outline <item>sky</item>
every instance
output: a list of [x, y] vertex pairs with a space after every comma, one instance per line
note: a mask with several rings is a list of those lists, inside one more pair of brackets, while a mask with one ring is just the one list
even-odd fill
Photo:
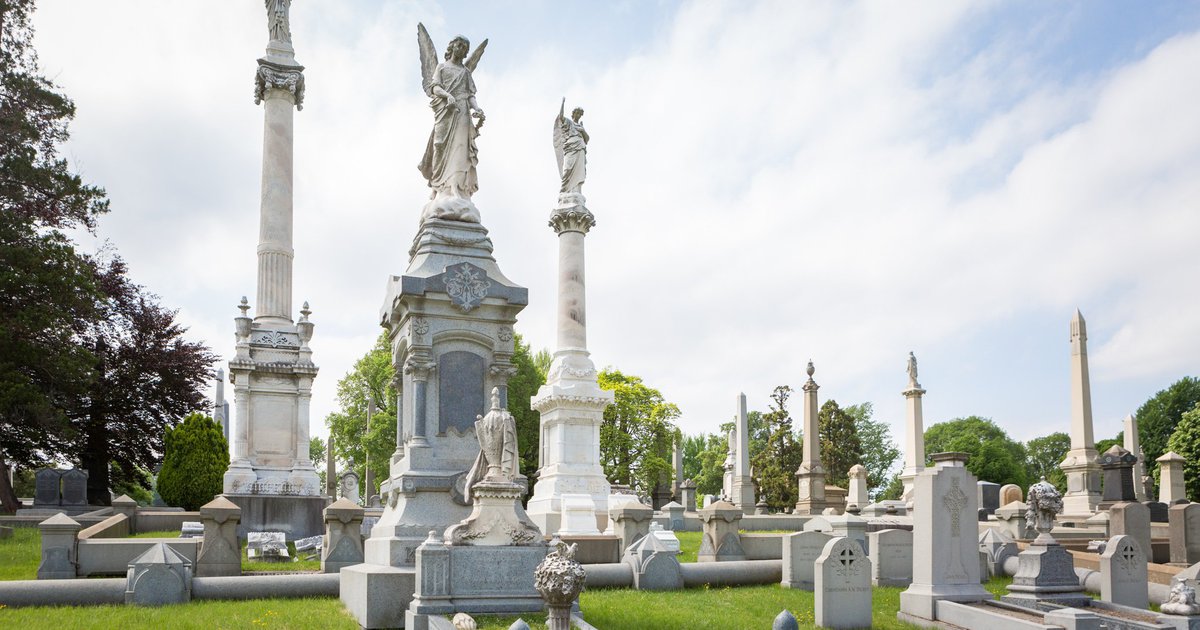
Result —
[[[293, 41], [307, 84], [303, 110], [295, 115], [294, 306], [310, 301], [315, 324], [312, 434], [325, 435], [324, 417], [337, 409], [336, 383], [373, 344], [387, 277], [402, 273], [428, 190], [417, 169], [433, 117], [421, 88], [415, 25], [423, 21], [440, 51], [455, 34], [490, 42], [474, 76], [487, 123], [478, 142], [480, 191], [474, 197], [505, 275], [530, 289], [516, 328], [534, 348], [554, 349], [557, 242], [546, 222], [558, 192], [550, 130], [561, 99], [584, 108], [589, 135], [586, 199], [599, 224], [587, 236], [588, 341], [594, 362], [640, 376], [683, 411], [679, 424], [686, 433], [714, 432], [734, 415], [738, 391], [763, 411], [775, 385], [801, 386], [811, 358], [821, 400], [872, 404], [902, 446], [907, 352], [919, 359], [926, 425], [966, 415], [988, 416], [1020, 441], [1069, 429], [1069, 322], [1077, 307], [1087, 318], [1095, 435], [1110, 438], [1145, 399], [1184, 376], [1200, 374], [1200, 258], [1195, 251], [1200, 219], [1200, 4], [1185, 2], [615, 2], [549, 1], [477, 2], [297, 0], [290, 11]], [[178, 312], [191, 337], [232, 358], [237, 300], [254, 295], [263, 113], [252, 101], [254, 72], [268, 40], [262, 2], [42, 0], [34, 21], [42, 70], [74, 100], [78, 109], [65, 154], [88, 181], [106, 188], [113, 207], [84, 249], [108, 242], [129, 262], [131, 276]]]

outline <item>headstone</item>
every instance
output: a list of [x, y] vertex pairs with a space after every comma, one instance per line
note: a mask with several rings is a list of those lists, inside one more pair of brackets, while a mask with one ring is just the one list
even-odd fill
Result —
[[1027, 504], [1018, 501], [1007, 504], [996, 510], [996, 516], [1007, 536], [1015, 540], [1025, 540], [1031, 538], [1026, 517]]
[[181, 524], [181, 529], [180, 538], [194, 538], [198, 537], [202, 538], [204, 535], [204, 529], [202, 521], [183, 521]]
[[192, 577], [191, 563], [181, 555], [165, 543], [159, 542], [131, 562], [128, 569], [124, 603], [145, 606], [153, 606], [185, 603], [191, 600]]
[[702, 538], [697, 561], [702, 562], [745, 560], [746, 556], [740, 542], [739, 524], [743, 514], [741, 509], [728, 502], [720, 501], [700, 511], [699, 516], [702, 523]]
[[836, 537], [828, 542], [815, 563], [814, 618], [816, 625], [826, 628], [865, 628], [872, 626], [872, 613], [871, 562], [856, 542], [844, 537]]
[[871, 583], [876, 586], [906, 587], [912, 583], [913, 555], [913, 535], [911, 531], [898, 529], [887, 529], [876, 532], [870, 532], [868, 536], [870, 551], [869, 556], [872, 568]]
[[1187, 501], [1184, 472], [1185, 458], [1170, 450], [1156, 460], [1160, 467], [1160, 490], [1159, 501], [1169, 505]]
[[370, 498], [368, 503], [368, 507], [374, 509], [378, 509], [382, 508], [382, 504], [380, 495], [376, 494], [372, 494]]
[[702, 505], [702, 509], [710, 507], [712, 504], [717, 502], [720, 499], [714, 495], [708, 494], [710, 495], [704, 495]]
[[77, 571], [77, 537], [81, 527], [79, 523], [60, 512], [38, 524], [41, 538], [41, 560], [37, 570], [37, 579], [75, 579]]
[[1101, 599], [1106, 602], [1142, 609], [1148, 608], [1148, 573], [1147, 558], [1138, 545], [1131, 537], [1123, 535], [1111, 537], [1100, 557], [1101, 581]]
[[923, 471], [914, 478], [913, 521], [913, 583], [900, 596], [900, 618], [913, 617], [926, 620], [936, 620], [935, 611], [937, 601], [973, 602], [991, 599], [991, 595], [980, 584], [976, 515], [978, 498], [975, 478], [965, 466], [941, 465]]
[[681, 502], [685, 508], [685, 512], [694, 514], [697, 510], [696, 497], [696, 484], [690, 479], [686, 479], [683, 483], [680, 488], [682, 496]]
[[815, 588], [814, 568], [816, 559], [821, 555], [826, 544], [834, 537], [830, 534], [813, 531], [808, 531], [784, 535], [782, 539], [782, 578], [781, 585], [786, 588], [801, 589], [811, 591]]
[[61, 487], [62, 471], [49, 468], [37, 469], [35, 476], [34, 508], [41, 508], [58, 507], [61, 502]]
[[87, 484], [88, 474], [86, 471], [78, 469], [70, 469], [62, 473], [62, 506], [67, 507], [85, 507], [88, 505], [87, 494]]
[[323, 536], [312, 536], [295, 540], [294, 544], [297, 554], [302, 551], [320, 551], [323, 546]]
[[624, 504], [615, 508], [610, 508], [610, 517], [613, 524], [613, 534], [620, 538], [622, 550], [627, 548], [649, 532], [649, 525], [653, 515], [653, 510], [648, 506], [634, 502]]
[[765, 495], [763, 495], [755, 506], [755, 510], [754, 511], [755, 515], [769, 515], [769, 505], [766, 500]]
[[237, 576], [241, 574], [241, 558], [237, 527], [240, 521], [241, 509], [235, 504], [224, 496], [218, 496], [200, 508], [200, 513], [204, 538], [198, 553], [194, 574], [198, 577], [229, 576]]
[[641, 590], [676, 590], [684, 587], [681, 569], [677, 558], [680, 548], [679, 542], [672, 532], [664, 530], [655, 523], [651, 525], [650, 535], [644, 537], [625, 551], [622, 561], [632, 566], [634, 581], [634, 588]]
[[359, 477], [355, 471], [349, 469], [339, 474], [339, 487], [338, 485], [339, 498], [346, 499], [353, 503], [361, 505], [359, 486]]
[[1134, 486], [1133, 474], [1137, 461], [1137, 457], [1119, 445], [1115, 444], [1100, 456], [1099, 462], [1103, 473], [1103, 494], [1099, 505], [1100, 509], [1106, 509], [1116, 502], [1139, 501]]
[[830, 534], [834, 536], [845, 536], [858, 543], [865, 554], [869, 552], [869, 544], [867, 536], [867, 520], [850, 514], [843, 515], [825, 514], [808, 520], [803, 527], [804, 531], [818, 531]]
[[684, 506], [672, 501], [662, 507], [662, 512], [668, 515], [668, 528], [674, 531], [683, 531], [685, 528], [685, 518], [684, 516], [685, 510]]
[[363, 537], [362, 532], [363, 508], [345, 499], [340, 499], [324, 509], [325, 533], [321, 545], [321, 570], [326, 573], [338, 573], [343, 567], [362, 563], [364, 559]]
[[1151, 525], [1149, 511], [1143, 504], [1131, 501], [1115, 503], [1109, 509], [1109, 536], [1126, 535], [1131, 536], [1138, 544], [1146, 558], [1153, 558], [1153, 550], [1151, 544]]
[[785, 609], [778, 614], [773, 621], [772, 630], [799, 630], [798, 622], [795, 616], [789, 611]]
[[290, 561], [290, 557], [286, 543], [285, 534], [281, 532], [249, 532], [247, 536], [247, 558], [253, 561], [276, 562], [283, 562]]
[[1191, 503], [1172, 506], [1168, 510], [1169, 517], [1170, 563], [1187, 566], [1200, 562], [1200, 504]]
[[985, 511], [987, 515], [993, 514], [1002, 504], [1000, 501], [1000, 485], [992, 482], [982, 480], [977, 482], [977, 488], [979, 504], [979, 509]]
[[848, 470], [848, 492], [846, 509], [851, 512], [858, 513], [869, 504], [868, 473], [865, 467], [860, 464], [856, 464]]
[[1015, 484], [1006, 484], [1000, 487], [999, 505], [1004, 506], [1014, 502], [1019, 502], [1023, 501], [1023, 492], [1021, 487]]
[[597, 527], [596, 516], [596, 506], [592, 495], [580, 493], [562, 493], [561, 498], [562, 513], [561, 518], [561, 524], [557, 533], [566, 536], [589, 535], [596, 535], [600, 533]]
[[1169, 523], [1169, 506], [1167, 504], [1155, 501], [1144, 501], [1141, 503], [1149, 509], [1152, 523]]

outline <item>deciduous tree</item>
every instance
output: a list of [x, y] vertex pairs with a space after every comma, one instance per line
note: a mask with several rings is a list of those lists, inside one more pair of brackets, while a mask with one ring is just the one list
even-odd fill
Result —
[[1168, 440], [1167, 449], [1181, 455], [1186, 461], [1184, 465], [1184, 474], [1186, 493], [1187, 498], [1194, 502], [1200, 499], [1200, 404], [1196, 404], [1193, 409], [1183, 414], [1174, 432]]
[[840, 407], [835, 400], [829, 399], [821, 407], [818, 413], [820, 440], [821, 462], [826, 474], [825, 483], [845, 488], [848, 484], [848, 469], [862, 462], [864, 457], [862, 444], [857, 431], [855, 417]]
[[796, 504], [798, 489], [795, 474], [802, 460], [801, 444], [796, 435], [787, 405], [793, 390], [784, 384], [775, 388], [771, 396], [770, 411], [760, 415], [767, 435], [760, 450], [750, 458], [759, 494], [765, 497], [769, 507], [776, 509], [788, 509]]
[[646, 385], [640, 377], [626, 374], [611, 368], [607, 368], [598, 374], [600, 388], [614, 391], [615, 401], [605, 410], [601, 433], [600, 455], [606, 476], [614, 483], [631, 485], [638, 494], [649, 495], [662, 480], [671, 478], [673, 440], [676, 429], [674, 422], [681, 413], [675, 404], [667, 402], [661, 392]]
[[1066, 492], [1066, 477], [1060, 466], [1070, 448], [1070, 436], [1063, 432], [1056, 432], [1049, 435], [1033, 439], [1026, 443], [1027, 472], [1026, 481], [1030, 483], [1034, 483], [1043, 477], [1062, 492]]
[[885, 422], [873, 419], [873, 404], [868, 402], [847, 406], [844, 411], [854, 418], [855, 429], [862, 448], [861, 463], [868, 471], [868, 484], [870, 496], [876, 497], [885, 490], [894, 474], [892, 470], [901, 453], [897, 445], [892, 438], [889, 425]]
[[969, 456], [966, 466], [978, 479], [1000, 484], [1014, 483], [1024, 488], [1028, 486], [1025, 449], [1022, 444], [1011, 439], [1006, 432], [989, 419], [976, 416], [969, 416], [932, 425], [925, 432], [925, 446], [927, 455], [948, 451], [965, 452]]

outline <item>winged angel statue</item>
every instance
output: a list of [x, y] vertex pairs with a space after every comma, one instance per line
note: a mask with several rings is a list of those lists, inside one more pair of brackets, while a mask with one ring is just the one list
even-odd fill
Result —
[[418, 167], [432, 189], [431, 198], [422, 215], [422, 220], [439, 219], [479, 223], [481, 217], [470, 198], [478, 189], [476, 138], [486, 117], [475, 99], [476, 89], [472, 75], [487, 45], [486, 39], [468, 56], [469, 40], [463, 36], [457, 36], [448, 44], [443, 61], [439, 62], [436, 49], [425, 27], [418, 23], [418, 35], [423, 89], [431, 99], [430, 105], [434, 112], [434, 123], [424, 155]]
[[554, 123], [553, 134], [553, 143], [561, 179], [560, 195], [570, 194], [581, 195], [581, 188], [586, 178], [586, 149], [590, 138], [580, 121], [585, 111], [578, 107], [573, 110], [570, 118], [565, 117], [565, 97]]

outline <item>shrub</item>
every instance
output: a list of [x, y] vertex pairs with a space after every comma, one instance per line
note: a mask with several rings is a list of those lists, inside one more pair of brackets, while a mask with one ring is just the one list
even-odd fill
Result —
[[224, 474], [229, 466], [228, 445], [220, 426], [209, 417], [197, 412], [187, 416], [180, 424], [167, 430], [164, 436], [165, 449], [163, 463], [158, 479], [157, 489], [166, 504], [193, 511], [211, 500], [222, 491]]

